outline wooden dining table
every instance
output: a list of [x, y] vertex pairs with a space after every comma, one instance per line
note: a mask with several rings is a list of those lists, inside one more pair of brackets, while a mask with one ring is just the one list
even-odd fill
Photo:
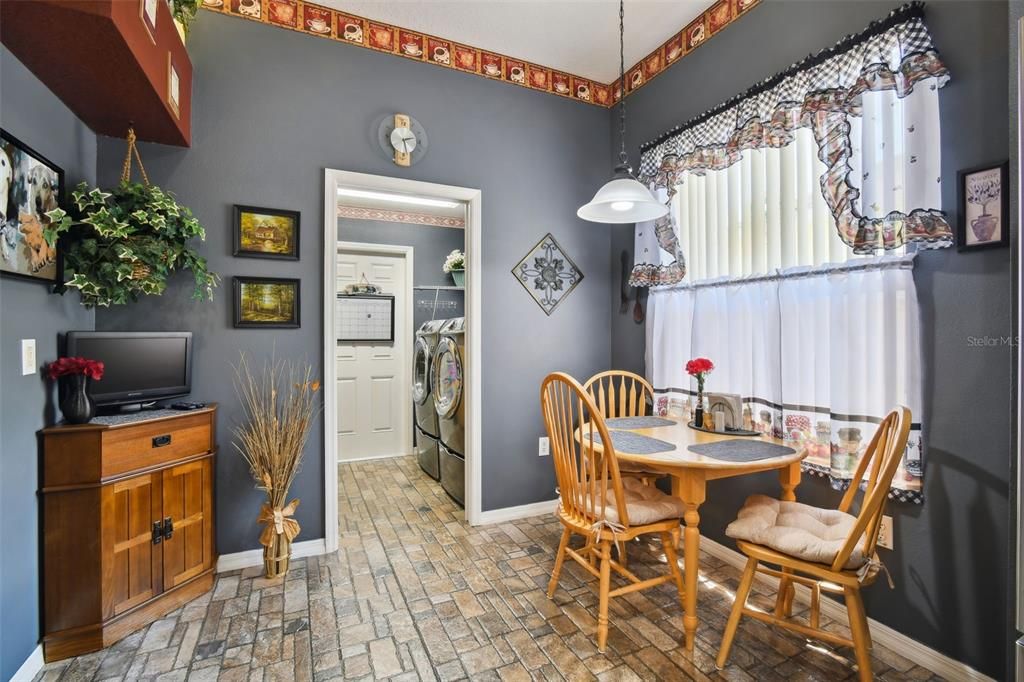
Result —
[[688, 446], [728, 440], [760, 441], [793, 447], [793, 444], [765, 435], [755, 437], [706, 432], [689, 427], [684, 421], [668, 417], [676, 423], [648, 428], [629, 429], [608, 425], [614, 440], [614, 431], [628, 431], [671, 443], [676, 449], [652, 454], [631, 453], [616, 446], [617, 459], [640, 465], [644, 470], [667, 473], [672, 478], [672, 494], [682, 500], [685, 506], [683, 538], [684, 570], [684, 629], [686, 650], [692, 650], [698, 624], [697, 607], [697, 588], [699, 565], [699, 507], [705, 502], [707, 481], [777, 470], [782, 490], [781, 500], [795, 501], [795, 488], [801, 481], [801, 463], [808, 453], [803, 448], [795, 447], [793, 453], [754, 461], [736, 462], [713, 458], [690, 451]]

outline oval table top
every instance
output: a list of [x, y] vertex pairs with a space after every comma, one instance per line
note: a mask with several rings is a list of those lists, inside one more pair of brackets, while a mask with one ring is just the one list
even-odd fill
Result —
[[[808, 455], [803, 448], [794, 448], [795, 452], [780, 456], [747, 461], [728, 461], [698, 454], [687, 449], [690, 445], [712, 443], [729, 440], [758, 441], [789, 447], [793, 446], [780, 439], [765, 435], [759, 436], [738, 436], [725, 433], [712, 433], [691, 428], [683, 420], [674, 420], [675, 424], [647, 428], [629, 429], [608, 427], [609, 432], [618, 431], [627, 431], [668, 442], [676, 446], [676, 450], [647, 454], [631, 453], [616, 447], [616, 454], [619, 459], [662, 469], [666, 467], [678, 467], [722, 470], [774, 469], [802, 460]], [[577, 439], [586, 425], [577, 430]], [[595, 449], [601, 449], [600, 444], [595, 444]]]

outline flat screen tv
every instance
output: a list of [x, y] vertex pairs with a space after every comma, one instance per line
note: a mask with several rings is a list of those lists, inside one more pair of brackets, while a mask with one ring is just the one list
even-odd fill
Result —
[[152, 402], [190, 394], [191, 388], [192, 332], [105, 332], [73, 331], [66, 334], [66, 356], [81, 357], [102, 361], [105, 365], [103, 379], [91, 383], [90, 394], [99, 406], [125, 405]]

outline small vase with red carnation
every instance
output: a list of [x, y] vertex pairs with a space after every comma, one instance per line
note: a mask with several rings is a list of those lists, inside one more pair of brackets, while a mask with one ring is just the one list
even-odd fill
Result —
[[696, 379], [698, 388], [697, 398], [693, 422], [694, 426], [701, 428], [703, 427], [704, 386], [707, 375], [714, 370], [714, 364], [709, 358], [698, 357], [688, 361], [685, 366], [685, 371]]
[[73, 424], [86, 424], [96, 415], [96, 405], [89, 392], [91, 381], [103, 379], [104, 367], [103, 362], [80, 357], [62, 357], [48, 365], [47, 372], [50, 380], [58, 380], [64, 378], [64, 389], [60, 403], [60, 408], [66, 422]]

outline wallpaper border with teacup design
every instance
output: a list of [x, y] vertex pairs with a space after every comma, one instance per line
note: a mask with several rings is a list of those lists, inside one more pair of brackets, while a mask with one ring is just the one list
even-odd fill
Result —
[[[201, 5], [207, 10], [244, 18], [318, 37], [334, 40], [470, 73], [602, 107], [613, 106], [618, 100], [621, 92], [619, 79], [608, 85], [505, 55], [340, 11], [302, 0], [201, 0]], [[744, 14], [762, 0], [716, 0], [705, 12], [626, 72], [627, 95], [640, 88], [667, 68]]]

